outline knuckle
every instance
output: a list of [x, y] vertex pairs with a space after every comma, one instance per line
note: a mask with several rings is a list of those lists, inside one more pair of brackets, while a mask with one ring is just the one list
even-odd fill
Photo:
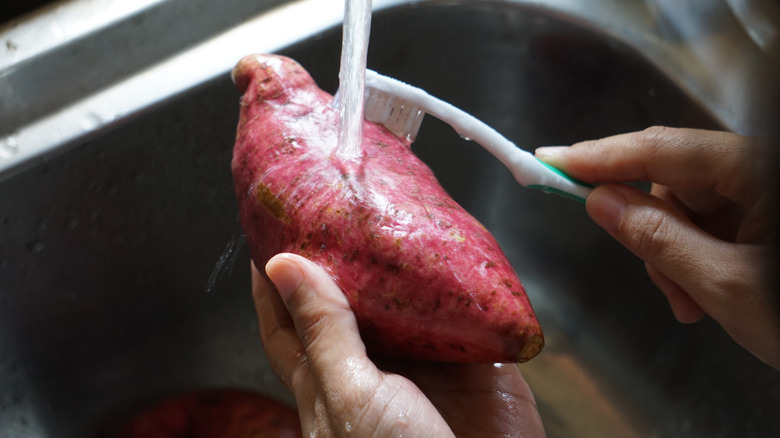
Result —
[[309, 369], [309, 363], [308, 358], [300, 345], [294, 345], [291, 352], [279, 353], [278, 348], [274, 350], [270, 350], [266, 349], [266, 354], [271, 368], [278, 377], [284, 386], [294, 393], [298, 389], [303, 387], [308, 383]]
[[657, 157], [662, 157], [668, 153], [668, 147], [674, 147], [679, 140], [680, 136], [673, 133], [673, 128], [662, 126], [652, 126], [640, 132], [638, 138], [637, 147], [645, 149], [645, 155], [650, 158]]
[[310, 345], [317, 342], [321, 338], [326, 335], [328, 325], [329, 311], [326, 301], [320, 299], [312, 291], [305, 287], [301, 287], [292, 293], [287, 300], [287, 307], [293, 320], [296, 331], [303, 345]]
[[668, 135], [670, 128], [662, 126], [651, 126], [640, 132], [638, 138], [640, 146], [656, 149], [665, 142], [669, 135]]
[[[295, 393], [300, 389], [305, 387], [309, 384], [310, 376], [309, 364], [308, 357], [300, 351], [300, 355], [293, 365], [291, 370], [287, 372], [275, 370], [282, 382], [291, 392]], [[282, 365], [278, 365], [279, 367], [283, 367]]]
[[654, 209], [643, 209], [641, 213], [633, 215], [621, 224], [624, 233], [629, 236], [631, 246], [633, 251], [642, 259], [646, 261], [652, 261], [658, 258], [665, 252], [668, 242], [673, 241], [675, 237], [674, 228], [670, 221], [669, 216], [662, 211]]
[[299, 335], [303, 344], [308, 346], [318, 343], [326, 334], [328, 325], [326, 322], [328, 316], [315, 309], [300, 316], [296, 322], [296, 327], [298, 327]]

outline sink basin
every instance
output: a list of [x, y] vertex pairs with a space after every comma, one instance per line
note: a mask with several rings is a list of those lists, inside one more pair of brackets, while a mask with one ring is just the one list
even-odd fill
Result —
[[[109, 436], [134, 410], [157, 398], [194, 388], [234, 386], [252, 388], [291, 403], [293, 399], [269, 368], [258, 339], [257, 323], [250, 295], [248, 256], [239, 226], [229, 167], [240, 98], [229, 78], [229, 66], [217, 66], [217, 74], [97, 124], [95, 128], [69, 138], [0, 178], [0, 436], [27, 437]], [[496, 159], [434, 118], [426, 118], [413, 149], [433, 169], [443, 186], [496, 236], [527, 288], [548, 341], [543, 353], [521, 367], [535, 394], [549, 437], [766, 437], [780, 429], [780, 375], [740, 348], [711, 320], [685, 326], [675, 321], [662, 294], [647, 280], [642, 264], [590, 221], [581, 204], [519, 187]], [[522, 2], [431, 2], [392, 5], [374, 13], [368, 67], [415, 85], [474, 114], [523, 147], [570, 143], [660, 125], [718, 129], [728, 128], [721, 119], [631, 45], [584, 20]], [[341, 31], [330, 25], [273, 50], [298, 60], [326, 91], [336, 91]]]

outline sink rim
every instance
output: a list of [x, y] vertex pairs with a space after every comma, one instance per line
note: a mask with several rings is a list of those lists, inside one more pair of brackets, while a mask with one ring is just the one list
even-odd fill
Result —
[[[47, 115], [20, 126], [13, 126], [0, 133], [0, 182], [31, 166], [76, 140], [91, 135], [122, 118], [130, 117], [157, 103], [229, 72], [241, 56], [257, 52], [272, 53], [337, 26], [342, 22], [343, 3], [330, 0], [300, 0], [284, 3], [249, 19], [188, 49], [176, 53], [126, 77], [118, 77], [112, 85], [81, 97], [63, 107], [53, 107]], [[731, 96], [744, 94], [746, 85], [734, 79], [750, 78], [761, 65], [761, 52], [755, 48], [736, 22], [725, 28], [723, 39], [732, 50], [720, 53], [710, 47], [674, 45], [658, 34], [658, 10], [652, 10], [640, 2], [619, 4], [606, 0], [550, 0], [543, 2], [527, 0], [483, 0], [476, 3], [526, 7], [544, 10], [607, 34], [637, 50], [705, 108], [726, 128], [738, 132], [752, 132], [749, 111], [740, 111], [750, 96], [720, 104], [722, 87], [709, 76], [701, 77], [707, 66], [702, 61], [723, 63], [717, 56], [728, 57], [729, 75], [723, 79]], [[0, 40], [7, 42], [9, 56], [0, 60], [0, 76], [23, 75], [31, 59], [56, 59], [68, 45], [100, 36], [99, 30], [135, 16], [144, 10], [165, 7], [170, 3], [148, 0], [129, 8], [120, 0], [75, 0], [33, 15], [25, 20], [0, 28]], [[14, 41], [29, 42], [32, 33], [39, 37], [42, 26], [57, 26], [78, 12], [91, 12], [78, 31], [74, 25], [65, 37], [49, 33], [37, 43], [16, 47]], [[374, 12], [396, 7], [432, 5], [453, 6], [475, 3], [464, 0], [374, 0]], [[731, 59], [736, 52], [741, 63]], [[98, 15], [96, 8], [106, 9]], [[203, 58], [212, 60], [204, 65]], [[105, 54], [108, 61], [113, 53]], [[90, 67], [85, 65], [85, 75]]]

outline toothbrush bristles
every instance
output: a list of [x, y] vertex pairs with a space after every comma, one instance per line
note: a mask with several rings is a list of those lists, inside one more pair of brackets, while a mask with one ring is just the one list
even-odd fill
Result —
[[413, 142], [418, 132], [425, 114], [418, 106], [412, 103], [388, 93], [368, 87], [366, 87], [364, 117], [370, 121], [382, 124], [397, 136], [407, 140]]

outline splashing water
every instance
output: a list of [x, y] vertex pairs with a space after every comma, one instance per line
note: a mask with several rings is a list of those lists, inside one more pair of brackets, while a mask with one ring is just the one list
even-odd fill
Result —
[[232, 274], [233, 268], [240, 252], [240, 246], [244, 241], [244, 236], [239, 234], [233, 236], [227, 244], [223, 252], [215, 265], [206, 285], [206, 291], [207, 293], [212, 291], [219, 280], [223, 277], [229, 276]]
[[358, 161], [362, 153], [361, 146], [362, 141], [363, 109], [366, 62], [370, 29], [372, 0], [345, 0], [345, 15], [343, 27], [343, 35], [341, 61], [339, 76], [339, 119], [340, 123], [338, 145], [335, 152], [341, 160]]

